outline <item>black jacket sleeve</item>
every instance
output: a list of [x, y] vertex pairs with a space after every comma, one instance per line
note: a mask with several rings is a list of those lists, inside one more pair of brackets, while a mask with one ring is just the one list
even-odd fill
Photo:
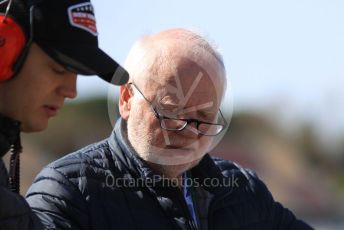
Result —
[[34, 214], [27, 203], [23, 197], [11, 191], [7, 188], [0, 186], [0, 230], [38, 230], [43, 229], [38, 219]]
[[8, 189], [7, 184], [8, 186], [8, 174], [2, 159], [0, 157], [0, 230], [39, 230], [43, 228], [38, 219], [34, 214], [24, 198], [21, 195], [14, 193]]
[[[32, 208], [43, 225], [45, 229], [82, 229], [84, 230], [89, 229], [87, 214], [87, 208], [85, 199], [77, 188], [78, 180], [81, 180], [75, 175], [68, 175], [68, 170], [63, 171], [63, 170], [50, 167], [47, 167], [41, 171], [36, 178], [33, 184], [30, 188], [26, 196], [27, 201]], [[76, 178], [73, 182], [73, 176]]]

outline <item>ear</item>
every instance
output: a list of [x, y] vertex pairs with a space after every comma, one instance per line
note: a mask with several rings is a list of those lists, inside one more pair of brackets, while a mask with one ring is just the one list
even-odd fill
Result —
[[130, 114], [131, 106], [132, 93], [130, 91], [130, 86], [126, 84], [127, 85], [121, 85], [120, 88], [119, 106], [119, 111], [122, 118], [122, 119], [127, 120], [128, 120]]

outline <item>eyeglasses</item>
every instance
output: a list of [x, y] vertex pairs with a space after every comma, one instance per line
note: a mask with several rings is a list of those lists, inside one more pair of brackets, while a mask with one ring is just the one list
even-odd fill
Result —
[[218, 121], [220, 117], [221, 118], [223, 122], [221, 123], [213, 123], [205, 122], [195, 119], [180, 119], [176, 118], [168, 117], [159, 112], [158, 111], [153, 105], [143, 94], [135, 84], [131, 82], [132, 83], [128, 83], [129, 85], [133, 85], [135, 88], [149, 104], [156, 118], [159, 120], [161, 128], [165, 130], [172, 131], [181, 131], [185, 129], [187, 125], [191, 124], [192, 123], [196, 123], [197, 133], [206, 136], [215, 136], [221, 133], [227, 125], [227, 123], [220, 109], [219, 112]]

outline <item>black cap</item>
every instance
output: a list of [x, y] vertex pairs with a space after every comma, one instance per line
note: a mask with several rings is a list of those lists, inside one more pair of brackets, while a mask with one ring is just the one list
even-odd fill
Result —
[[128, 72], [98, 47], [98, 42], [96, 22], [94, 13], [94, 9], [90, 1], [84, 0], [35, 0], [29, 2], [28, 8], [31, 9], [32, 18], [31, 21], [31, 33], [33, 41], [36, 43], [55, 60], [69, 69], [83, 75], [97, 75], [106, 81], [111, 82], [117, 85], [121, 85], [127, 83], [129, 76]]

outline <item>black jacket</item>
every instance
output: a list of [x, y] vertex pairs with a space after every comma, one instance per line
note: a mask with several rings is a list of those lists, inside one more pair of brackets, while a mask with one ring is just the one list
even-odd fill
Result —
[[[180, 190], [163, 180], [159, 181], [153, 171], [134, 153], [127, 140], [125, 131], [126, 122], [119, 120], [111, 137], [103, 141], [89, 146], [52, 163], [42, 170], [27, 193], [27, 200], [47, 229], [117, 229], [195, 229], [195, 224], [192, 219]], [[229, 161], [212, 158], [207, 154], [199, 164], [188, 172], [190, 176], [199, 182], [198, 187], [194, 186], [192, 191], [194, 203], [196, 204], [197, 215], [203, 229], [217, 230], [224, 229], [298, 229], [313, 229], [298, 219], [289, 211], [274, 201], [266, 186], [251, 172]], [[210, 186], [205, 181], [214, 178], [223, 186]], [[155, 180], [155, 184], [146, 184]], [[228, 183], [232, 179], [232, 184]]]
[[9, 180], [8, 173], [3, 162], [2, 158], [15, 144], [18, 140], [20, 133], [20, 126], [19, 122], [15, 121], [4, 116], [0, 115], [0, 230], [21, 230], [42, 229], [41, 225], [24, 198], [18, 194], [13, 192], [9, 188]]

